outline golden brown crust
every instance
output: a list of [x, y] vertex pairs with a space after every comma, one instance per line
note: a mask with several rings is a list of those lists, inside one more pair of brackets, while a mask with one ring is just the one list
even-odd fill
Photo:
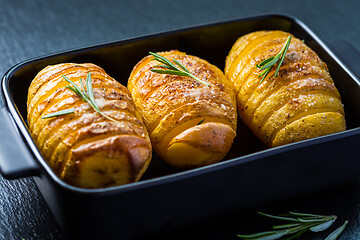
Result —
[[[70, 183], [82, 187], [107, 187], [109, 183], [99, 182], [99, 186], [95, 186], [96, 182], [80, 179], [69, 166], [75, 166], [91, 157], [94, 161], [92, 167], [101, 169], [101, 158], [114, 165], [116, 161], [126, 156], [128, 163], [122, 160], [125, 169], [132, 172], [126, 179], [117, 178], [112, 184], [116, 185], [130, 182], [139, 178], [139, 174], [146, 168], [151, 158], [151, 146], [147, 131], [133, 102], [128, 89], [106, 74], [103, 69], [93, 64], [78, 64], [66, 63], [47, 67], [39, 72], [30, 85], [28, 97], [28, 120], [29, 128], [33, 137], [44, 157], [58, 176]], [[95, 100], [101, 111], [117, 121], [112, 121], [100, 115], [86, 102], [69, 89], [64, 87], [70, 84], [63, 79], [63, 74], [80, 87], [80, 78], [84, 81], [90, 71]], [[128, 154], [129, 149], [125, 147], [120, 148], [109, 139], [122, 137], [122, 143], [128, 138], [134, 140], [131, 148], [138, 149], [143, 152], [136, 155], [144, 158], [134, 158], [135, 154]], [[42, 119], [42, 117], [51, 113], [70, 108], [75, 108], [74, 113], [51, 118]], [[88, 172], [84, 171], [82, 177], [86, 178]], [[78, 185], [86, 182], [86, 186]], [[94, 160], [90, 155], [97, 156]], [[108, 152], [118, 152], [112, 155]], [[107, 175], [105, 169], [103, 175]]]
[[211, 85], [211, 87], [205, 85], [189, 77], [155, 73], [150, 70], [160, 63], [152, 60], [153, 56], [148, 56], [142, 59], [134, 68], [130, 76], [128, 83], [128, 87], [136, 104], [141, 112], [145, 123], [148, 129], [154, 148], [162, 158], [166, 159], [166, 150], [172, 138], [179, 134], [178, 130], [184, 123], [188, 124], [183, 130], [195, 126], [201, 119], [206, 118], [206, 121], [220, 122], [229, 126], [236, 131], [237, 118], [236, 109], [236, 101], [232, 85], [218, 68], [204, 60], [178, 51], [173, 50], [171, 51], [157, 53], [170, 60], [175, 59], [185, 66], [189, 71], [202, 80]]
[[[172, 110], [183, 107], [187, 104], [199, 106], [203, 101], [206, 106], [210, 101], [219, 106], [229, 106], [232, 102], [233, 91], [231, 85], [219, 69], [205, 61], [194, 56], [187, 55], [178, 51], [161, 52], [160, 54], [169, 59], [175, 58], [185, 66], [193, 73], [200, 78], [211, 84], [211, 88], [204, 85], [189, 77], [161, 74], [150, 71], [155, 66], [159, 63], [151, 60], [152, 56], [148, 56], [141, 60], [134, 68], [129, 79], [128, 88], [131, 92], [137, 106], [141, 106], [142, 112], [147, 126], [155, 126], [166, 116], [171, 114]], [[229, 121], [232, 126], [236, 126], [236, 113], [230, 108], [223, 108], [220, 115], [228, 116]]]
[[[319, 58], [315, 52], [308, 47], [300, 40], [293, 36], [278, 76], [274, 78], [275, 67], [273, 68], [267, 78], [260, 84], [261, 78], [259, 74], [263, 71], [255, 66], [266, 59], [276, 55], [281, 49], [290, 34], [282, 31], [261, 31], [248, 34], [239, 38], [231, 50], [226, 60], [225, 75], [233, 81], [237, 96], [238, 110], [241, 117], [254, 133], [258, 137], [268, 146], [277, 146], [281, 141], [273, 142], [276, 136], [280, 133], [292, 136], [290, 142], [301, 141], [315, 136], [305, 131], [294, 134], [290, 134], [283, 129], [290, 124], [301, 117], [323, 112], [337, 112], [344, 117], [344, 111], [341, 104], [340, 95], [336, 88], [325, 63]], [[344, 121], [338, 121], [341, 127], [329, 129], [328, 134], [336, 131], [345, 130]], [[320, 121], [320, 118], [309, 118], [315, 121]], [[323, 135], [326, 131], [316, 131]], [[314, 126], [321, 124], [313, 122]]]
[[[185, 131], [173, 138], [169, 145], [170, 147], [174, 143], [180, 141], [184, 143], [191, 145], [196, 148], [203, 149], [203, 151], [207, 151], [210, 147], [213, 153], [219, 154], [221, 156], [216, 156], [216, 158], [222, 158], [226, 152], [224, 152], [224, 149], [229, 149], [231, 146], [236, 134], [232, 128], [228, 126], [220, 129], [218, 126], [218, 123], [211, 122], [207, 122], [202, 125], [197, 125], [192, 128]], [[211, 131], [213, 139], [209, 139], [209, 134]], [[195, 138], [198, 140], [195, 144], [193, 140]]]

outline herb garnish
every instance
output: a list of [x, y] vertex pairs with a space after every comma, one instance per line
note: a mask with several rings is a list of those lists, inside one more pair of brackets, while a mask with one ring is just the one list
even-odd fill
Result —
[[[290, 34], [287, 39], [285, 44], [281, 50], [277, 55], [264, 60], [259, 64], [256, 65], [257, 68], [260, 68], [260, 70], [264, 70], [263, 72], [259, 74], [259, 77], [263, 76], [260, 82], [260, 85], [266, 77], [270, 72], [273, 66], [277, 63], [278, 63], [278, 65], [274, 75], [274, 79], [278, 74], [279, 70], [284, 60], [285, 56], [290, 44], [291, 38]], [[278, 62], [279, 60], [279, 64]]]
[[[279, 220], [287, 221], [290, 223], [280, 225], [272, 226], [273, 230], [269, 231], [251, 234], [245, 235], [237, 235], [239, 238], [249, 240], [270, 240], [279, 239], [286, 236], [288, 240], [297, 238], [307, 231], [318, 232], [323, 231], [330, 227], [337, 218], [335, 215], [328, 216], [303, 213], [288, 212], [290, 213], [278, 216], [257, 212], [261, 215], [271, 218]], [[342, 232], [347, 224], [347, 220], [343, 225], [330, 234], [325, 240], [335, 240]]]
[[[66, 88], [69, 89], [77, 94], [83, 100], [88, 103], [96, 112], [100, 114], [104, 117], [112, 121], [116, 122], [116, 120], [107, 115], [100, 111], [99, 107], [98, 106], [95, 101], [94, 96], [92, 85], [91, 77], [91, 73], [89, 72], [87, 76], [86, 83], [86, 91], [84, 85], [81, 78], [80, 79], [81, 89], [72, 81], [64, 75], [61, 76], [67, 81], [71, 84], [66, 86]], [[75, 111], [75, 108], [69, 108], [71, 109], [67, 109], [55, 112], [42, 117], [42, 119], [54, 117], [72, 113]]]
[[48, 114], [48, 115], [41, 117], [43, 119], [55, 117], [68, 114], [73, 113], [74, 113], [75, 109], [76, 108], [69, 108], [71, 109], [67, 109], [63, 110]]
[[206, 119], [204, 119], [200, 120], [197, 124], [198, 125], [202, 124], [205, 120]]
[[149, 52], [154, 58], [150, 60], [155, 60], [165, 65], [157, 65], [154, 67], [159, 68], [166, 68], [164, 69], [151, 69], [152, 72], [163, 74], [168, 74], [182, 76], [186, 76], [190, 77], [203, 84], [209, 87], [211, 85], [201, 80], [195, 76], [183, 65], [177, 60], [173, 58], [174, 63], [171, 62], [166, 58], [158, 54], [151, 52]]

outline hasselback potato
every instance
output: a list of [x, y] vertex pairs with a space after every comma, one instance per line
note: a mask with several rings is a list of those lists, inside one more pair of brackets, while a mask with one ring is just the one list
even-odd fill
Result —
[[[149, 137], [140, 115], [134, 104], [128, 89], [105, 73], [103, 69], [93, 64], [80, 64], [66, 63], [46, 67], [36, 75], [29, 88], [27, 104], [27, 118], [30, 132], [44, 158], [56, 174], [66, 182], [75, 186], [86, 188], [101, 188], [133, 182], [139, 180], [149, 164], [152, 154], [152, 150]], [[94, 100], [101, 113], [95, 111], [93, 107], [72, 90], [65, 86], [71, 86], [65, 79], [66, 77], [86, 93], [93, 92]], [[74, 112], [49, 118], [49, 114], [73, 108]], [[85, 85], [85, 79], [90, 80], [91, 86]], [[84, 85], [80, 85], [80, 78]]]
[[292, 36], [291, 41], [278, 75], [274, 77], [276, 67], [275, 65], [262, 83], [260, 75], [263, 70], [259, 69], [257, 65], [280, 52], [290, 34], [282, 31], [258, 31], [240, 37], [233, 46], [226, 59], [225, 74], [234, 84], [237, 95], [238, 112], [242, 119], [254, 133], [258, 137], [267, 145], [271, 147], [299, 141], [345, 130], [345, 121], [344, 112], [339, 93], [330, 75], [326, 64], [319, 58], [317, 54], [302, 41]]
[[153, 148], [161, 158], [171, 165], [178, 167], [195, 167], [210, 164], [221, 160], [229, 150], [236, 134], [237, 117], [236, 106], [236, 100], [232, 84], [225, 77], [222, 71], [206, 61], [194, 56], [187, 55], [182, 52], [172, 50], [172, 51], [156, 53], [173, 62], [174, 58], [197, 77], [209, 85], [204, 84], [191, 77], [156, 73], [151, 70], [158, 68], [159, 63], [150, 55], [142, 59], [134, 68], [128, 81], [128, 87], [138, 108], [141, 112], [149, 133]]

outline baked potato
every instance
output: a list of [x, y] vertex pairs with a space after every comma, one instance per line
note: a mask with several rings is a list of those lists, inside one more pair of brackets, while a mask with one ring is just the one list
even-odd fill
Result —
[[269, 147], [273, 147], [338, 132], [345, 130], [345, 117], [340, 95], [330, 75], [326, 64], [319, 58], [317, 54], [302, 41], [293, 36], [283, 62], [280, 68], [278, 76], [274, 77], [276, 67], [274, 66], [262, 83], [260, 75], [264, 71], [257, 67], [262, 62], [280, 52], [290, 34], [282, 31], [258, 31], [242, 36], [235, 42], [226, 59], [225, 74], [234, 84], [237, 96], [238, 112], [242, 119], [259, 139]]
[[[55, 173], [66, 182], [75, 186], [85, 188], [101, 188], [124, 184], [139, 180], [149, 164], [152, 156], [152, 150], [149, 137], [140, 115], [133, 102], [130, 94], [126, 87], [122, 85], [108, 75], [102, 68], [90, 63], [82, 64], [65, 63], [46, 67], [40, 71], [33, 80], [29, 88], [27, 103], [27, 113], [28, 127], [35, 142], [43, 156]], [[102, 114], [100, 114], [77, 94], [67, 86], [71, 85], [64, 78], [68, 79], [89, 94], [89, 86], [81, 86], [80, 81], [83, 81], [89, 77], [95, 102]], [[56, 113], [66, 109], [73, 109], [72, 113], [51, 117], [50, 113]]]
[[202, 80], [204, 84], [191, 77], [157, 73], [152, 71], [159, 67], [159, 63], [150, 55], [142, 59], [133, 69], [128, 81], [128, 87], [138, 108], [142, 114], [144, 122], [148, 130], [153, 148], [158, 155], [170, 165], [181, 168], [189, 168], [206, 165], [220, 161], [229, 150], [236, 134], [237, 121], [236, 100], [232, 84], [225, 77], [221, 70], [208, 62], [197, 57], [188, 55], [176, 50], [156, 53], [172, 62], [177, 61], [198, 78]]

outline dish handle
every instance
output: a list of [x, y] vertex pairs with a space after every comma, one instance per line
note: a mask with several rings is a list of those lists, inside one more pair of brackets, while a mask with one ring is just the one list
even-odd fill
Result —
[[8, 179], [14, 179], [23, 177], [34, 176], [38, 175], [40, 172], [40, 168], [38, 164], [35, 160], [22, 138], [8, 112], [4, 107], [0, 107], [0, 172], [2, 176]]

